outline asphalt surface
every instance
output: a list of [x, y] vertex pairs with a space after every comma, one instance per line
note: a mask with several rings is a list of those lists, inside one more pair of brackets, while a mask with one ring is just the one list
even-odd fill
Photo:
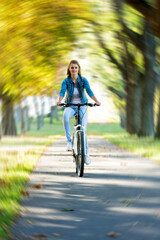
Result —
[[121, 240], [160, 240], [160, 166], [151, 161], [124, 150], [111, 143], [106, 141], [101, 137], [89, 137], [89, 147], [92, 164], [85, 167], [84, 178], [77, 177], [75, 173], [75, 166], [72, 159], [71, 153], [65, 151], [66, 144], [64, 136], [49, 147], [40, 159], [39, 162], [30, 177], [30, 181], [26, 189], [30, 194], [24, 197], [22, 204], [21, 217], [17, 218], [15, 225], [11, 230], [14, 240], [22, 240], [45, 239], [52, 240], [56, 239], [63, 240], [105, 240], [115, 238]]

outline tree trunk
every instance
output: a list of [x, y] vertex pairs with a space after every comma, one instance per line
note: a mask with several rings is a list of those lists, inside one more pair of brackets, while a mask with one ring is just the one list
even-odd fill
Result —
[[142, 88], [142, 84], [140, 79], [137, 84], [135, 86], [134, 94], [133, 99], [134, 113], [133, 118], [134, 126], [133, 124], [134, 128], [134, 132], [137, 134], [138, 134], [140, 126], [140, 120], [141, 106], [141, 102]]
[[133, 100], [134, 90], [134, 85], [129, 83], [127, 83], [126, 86], [126, 121], [127, 119], [126, 124], [126, 129], [128, 133], [133, 134], [135, 133], [134, 127], [134, 123], [133, 119], [134, 121], [133, 115], [134, 117], [134, 107], [133, 102], [134, 104]]
[[125, 129], [126, 129], [126, 111], [123, 109], [121, 109], [119, 113], [120, 119], [120, 126]]
[[29, 108], [30, 107], [26, 106], [26, 121], [27, 127], [27, 131], [30, 131], [30, 121], [29, 112]]
[[44, 126], [44, 115], [45, 103], [42, 98], [41, 107], [41, 126]]
[[154, 97], [155, 87], [154, 76], [151, 76], [150, 74], [150, 70], [148, 70], [148, 76], [146, 76], [147, 79], [145, 80], [144, 85], [142, 97], [141, 114], [141, 123], [139, 132], [139, 136], [154, 136], [154, 116], [153, 107]]
[[1, 122], [0, 125], [0, 140], [2, 136]]
[[2, 102], [2, 135], [9, 136], [15, 136], [17, 135], [17, 131], [14, 117], [14, 113], [13, 104], [12, 100], [8, 97], [3, 97]]
[[1, 112], [2, 112], [1, 109], [1, 103], [0, 106], [0, 140], [2, 136], [2, 128], [1, 115], [2, 115]]
[[141, 110], [141, 121], [140, 125], [139, 136], [154, 136], [154, 112], [153, 108], [154, 98], [155, 89], [157, 81], [157, 74], [155, 70], [157, 66], [156, 67], [155, 54], [156, 44], [154, 35], [151, 33], [151, 29], [150, 24], [146, 22], [145, 30], [144, 35], [144, 49], [143, 53], [144, 55], [145, 69], [145, 73], [143, 83]]
[[158, 107], [158, 112], [157, 121], [156, 132], [155, 136], [156, 138], [160, 138], [160, 92], [159, 90], [159, 94]]
[[41, 121], [40, 123], [41, 118], [40, 120], [41, 116], [40, 115], [39, 107], [36, 95], [34, 98], [34, 102], [36, 117], [36, 126], [37, 130], [40, 130], [41, 124], [40, 126]]
[[127, 122], [126, 127], [127, 132], [131, 134], [137, 134], [139, 129], [140, 123], [140, 115], [141, 91], [141, 86], [139, 81], [137, 84], [129, 84], [131, 85], [127, 87], [126, 107]]
[[128, 80], [127, 78], [126, 85], [126, 114], [127, 118], [126, 123], [127, 121], [126, 128], [127, 132], [128, 132], [131, 134], [138, 134], [139, 127], [140, 125], [140, 113], [141, 101], [142, 85], [142, 81], [141, 79], [142, 75], [139, 71], [137, 67], [133, 68], [130, 67], [130, 71], [129, 75], [131, 80]]
[[20, 103], [19, 107], [20, 111], [20, 116], [21, 130], [21, 134], [25, 134], [25, 127], [24, 114], [24, 109], [21, 105]]

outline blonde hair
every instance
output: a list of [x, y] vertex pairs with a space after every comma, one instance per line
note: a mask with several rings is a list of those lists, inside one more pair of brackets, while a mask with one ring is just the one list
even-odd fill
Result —
[[81, 68], [79, 62], [76, 60], [71, 60], [68, 66], [67, 71], [67, 75], [70, 76], [71, 76], [70, 70], [69, 69], [71, 64], [77, 64], [79, 69], [78, 72], [79, 75], [81, 75]]

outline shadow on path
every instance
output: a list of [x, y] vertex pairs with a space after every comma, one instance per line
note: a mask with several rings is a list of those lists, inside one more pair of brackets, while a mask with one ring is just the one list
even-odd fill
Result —
[[[160, 240], [160, 167], [148, 160], [123, 150], [99, 137], [93, 137], [89, 139], [92, 164], [89, 166], [85, 166], [85, 173], [83, 178], [76, 177], [74, 164], [70, 153], [65, 152], [65, 142], [63, 138], [59, 140], [49, 148], [47, 152], [43, 155], [32, 175], [27, 189], [30, 191], [30, 196], [24, 198], [22, 205], [22, 217], [18, 219], [12, 231], [15, 240], [44, 239], [79, 240], [98, 240], [111, 239], [108, 235], [110, 232], [119, 233], [116, 239], [127, 240]], [[37, 184], [42, 184], [42, 188], [38, 189], [33, 189], [30, 187]], [[40, 239], [35, 237], [36, 234], [42, 234]]]

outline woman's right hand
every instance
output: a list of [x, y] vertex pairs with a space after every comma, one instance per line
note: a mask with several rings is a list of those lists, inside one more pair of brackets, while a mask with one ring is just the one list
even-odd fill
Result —
[[57, 103], [58, 104], [56, 105], [62, 107], [60, 105], [63, 98], [62, 96], [59, 96]]
[[56, 103], [58, 104], [56, 105], [62, 107], [60, 106], [61, 102], [62, 101], [59, 101]]

